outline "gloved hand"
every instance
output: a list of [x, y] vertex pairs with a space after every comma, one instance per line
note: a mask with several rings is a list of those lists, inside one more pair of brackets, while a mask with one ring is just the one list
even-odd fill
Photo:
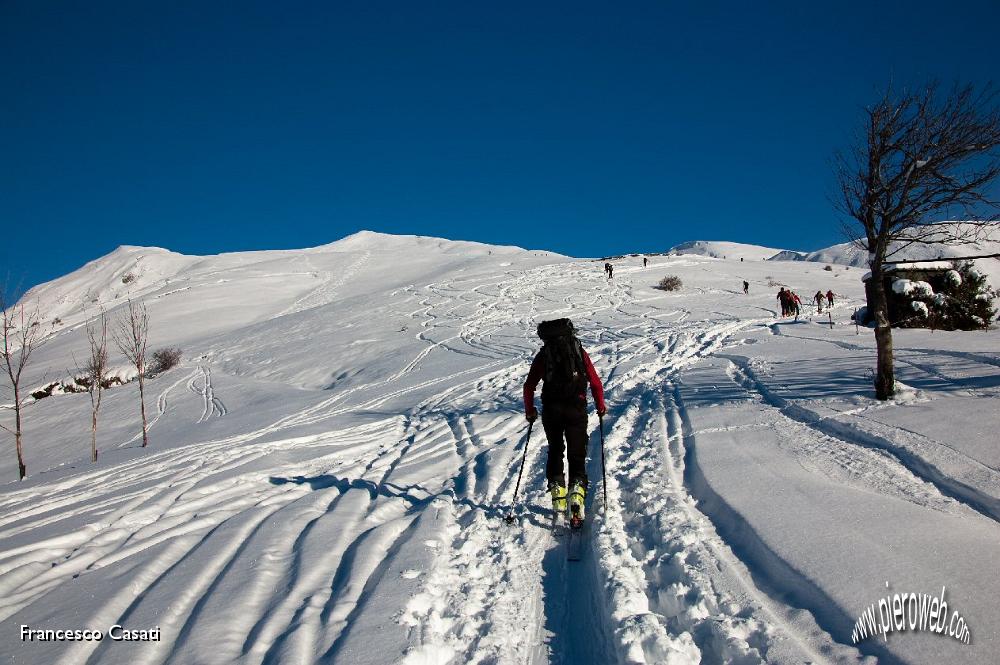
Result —
[[599, 417], [603, 418], [607, 411], [606, 407], [602, 406], [597, 409], [597, 414], [598, 412]]
[[527, 422], [532, 423], [537, 419], [537, 411], [533, 410], [532, 411], [526, 414], [526, 418]]

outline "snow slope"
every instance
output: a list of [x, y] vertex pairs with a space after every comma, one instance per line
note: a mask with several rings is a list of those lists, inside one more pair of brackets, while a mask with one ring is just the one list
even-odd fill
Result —
[[783, 250], [756, 245], [724, 241], [691, 241], [676, 245], [669, 250], [667, 254], [684, 255], [690, 254], [715, 258], [725, 258], [738, 260], [742, 258], [746, 261], [756, 261], [769, 259]]
[[[1000, 421], [997, 333], [895, 332], [901, 397], [887, 404], [872, 400], [867, 373], [875, 362], [871, 332], [849, 325], [849, 315], [862, 299], [861, 268], [688, 255], [619, 261], [612, 281], [593, 263], [541, 252], [422, 238], [364, 233], [315, 249], [194, 257], [127, 247], [29, 295], [62, 319], [36, 357], [31, 382], [58, 374], [83, 347], [84, 294], [116, 312], [127, 293], [148, 303], [155, 343], [182, 347], [183, 364], [147, 382], [151, 447], [139, 448], [136, 385], [109, 390], [101, 412], [100, 463], [89, 464], [89, 401], [86, 395], [56, 395], [29, 405], [25, 412], [28, 479], [17, 483], [13, 454], [0, 459], [0, 579], [0, 659], [13, 663], [709, 663], [994, 662], [1000, 628], [995, 553], [1000, 545], [1000, 458], [992, 442]], [[590, 515], [581, 562], [567, 562], [564, 544], [551, 528], [544, 487], [545, 440], [538, 426], [527, 441], [519, 391], [538, 343], [533, 326], [557, 316], [572, 316], [605, 384], [610, 411], [604, 420], [605, 488], [597, 417], [591, 414]], [[889, 591], [939, 594], [942, 586], [973, 632], [970, 645], [924, 631], [850, 642], [853, 621]], [[117, 623], [132, 629], [160, 628], [157, 642], [21, 641], [19, 629], [101, 628]], [[830, 313], [807, 310], [797, 322], [776, 313], [777, 283], [806, 295], [832, 287], [838, 300]], [[523, 454], [526, 461], [514, 526], [505, 523]], [[669, 294], [652, 288], [665, 273], [682, 277], [683, 290]], [[122, 292], [120, 275], [137, 264], [146, 270]]]
[[[1000, 240], [996, 229], [991, 229], [989, 233], [983, 230], [981, 239], [963, 245], [949, 244], [922, 245], [914, 244], [906, 246], [896, 243], [891, 246], [889, 259], [895, 261], [906, 261], [991, 255], [1000, 254]], [[785, 249], [767, 260], [796, 261], [805, 261], [868, 268], [868, 253], [852, 243], [846, 242], [811, 252], [798, 252]], [[1000, 285], [1000, 258], [983, 258], [975, 261], [978, 267], [989, 276], [993, 285]]]
[[[742, 258], [746, 261], [801, 261], [868, 268], [868, 253], [850, 242], [837, 244], [811, 252], [772, 248], [750, 244], [720, 241], [690, 241], [674, 246], [667, 253], [671, 255], [696, 255], [717, 258], [737, 259]], [[961, 245], [911, 245], [903, 247], [900, 243], [893, 244], [891, 261], [919, 260], [1000, 254], [1000, 240], [995, 232], [985, 234], [977, 241]], [[1000, 285], [1000, 258], [984, 258], [976, 261], [977, 266], [989, 276], [993, 285]]]

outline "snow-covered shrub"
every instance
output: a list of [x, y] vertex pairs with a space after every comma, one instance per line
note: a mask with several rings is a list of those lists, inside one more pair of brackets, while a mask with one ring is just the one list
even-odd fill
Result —
[[54, 390], [60, 385], [59, 382], [53, 382], [30, 392], [30, 396], [37, 400], [43, 399], [52, 395]]
[[134, 366], [130, 365], [124, 365], [108, 369], [105, 374], [103, 385], [106, 388], [116, 385], [124, 385], [138, 379], [138, 374]]
[[947, 330], [973, 330], [986, 328], [996, 315], [993, 302], [998, 293], [989, 286], [987, 277], [978, 271], [971, 261], [955, 261], [951, 270], [927, 277], [935, 282], [936, 293], [927, 282], [897, 278], [892, 284], [892, 291], [911, 315], [901, 312], [902, 316], [895, 324], [904, 327], [929, 327]]
[[[77, 374], [63, 380], [48, 383], [28, 392], [37, 401], [51, 396], [84, 393], [89, 392], [91, 380], [87, 374]], [[125, 366], [107, 369], [101, 384], [104, 389], [127, 384], [137, 379], [137, 374], [134, 367]]]
[[987, 327], [990, 321], [994, 320], [997, 312], [993, 306], [997, 293], [991, 286], [986, 275], [979, 271], [971, 261], [956, 261], [946, 275], [946, 279], [950, 285], [944, 302], [939, 305], [935, 302], [936, 315], [940, 320], [939, 327], [950, 330], [959, 329], [963, 330], [982, 329]]
[[914, 297], [929, 297], [935, 294], [930, 284], [924, 281], [918, 281], [906, 279], [895, 279], [892, 284], [892, 289], [896, 294]]
[[179, 348], [173, 347], [165, 347], [155, 350], [152, 354], [148, 369], [148, 374], [155, 375], [164, 372], [178, 365], [182, 356], [182, 352]]
[[661, 279], [656, 288], [667, 291], [672, 291], [679, 290], [682, 286], [682, 281], [677, 275], [668, 275]]

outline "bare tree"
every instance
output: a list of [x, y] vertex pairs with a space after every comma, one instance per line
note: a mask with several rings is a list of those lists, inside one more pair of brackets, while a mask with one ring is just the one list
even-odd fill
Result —
[[0, 424], [0, 428], [14, 435], [19, 469], [19, 479], [26, 478], [26, 466], [24, 461], [22, 435], [22, 412], [21, 381], [24, 370], [28, 363], [33, 352], [43, 343], [38, 305], [26, 312], [23, 303], [8, 307], [4, 290], [0, 290], [0, 310], [2, 310], [2, 349], [0, 355], [13, 398], [15, 417], [14, 430]]
[[146, 370], [146, 353], [148, 337], [149, 319], [145, 305], [141, 302], [136, 303], [129, 297], [127, 309], [119, 315], [116, 328], [113, 334], [114, 341], [121, 351], [138, 372], [138, 377], [143, 435], [143, 447], [148, 446], [147, 422], [144, 401], [144, 382]]
[[[1000, 173], [1000, 112], [996, 105], [996, 93], [990, 86], [978, 94], [972, 86], [956, 86], [946, 95], [939, 94], [936, 83], [918, 91], [897, 93], [890, 87], [878, 102], [865, 110], [865, 128], [848, 153], [838, 153], [834, 161], [839, 186], [838, 209], [852, 218], [843, 228], [858, 247], [868, 251], [871, 271], [868, 308], [874, 316], [877, 351], [876, 396], [882, 401], [894, 395], [893, 344], [884, 282], [886, 261], [911, 245], [972, 244], [997, 220], [998, 202], [989, 199], [988, 189]], [[972, 220], [961, 224], [941, 222], [942, 218]]]
[[108, 325], [106, 313], [102, 308], [99, 317], [87, 322], [86, 329], [90, 351], [86, 362], [83, 366], [77, 365], [77, 372], [84, 377], [92, 405], [92, 421], [91, 458], [92, 462], [96, 462], [98, 458], [98, 451], [96, 441], [98, 425], [98, 416], [105, 384], [108, 365], [108, 354], [107, 341]]

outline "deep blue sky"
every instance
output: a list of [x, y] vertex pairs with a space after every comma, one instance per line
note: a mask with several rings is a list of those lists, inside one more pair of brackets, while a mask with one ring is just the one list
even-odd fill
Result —
[[506, 243], [582, 256], [657, 250], [691, 239], [722, 239], [809, 250], [844, 241], [827, 197], [832, 188], [830, 154], [849, 141], [865, 106], [890, 79], [906, 85], [934, 78], [983, 84], [1000, 71], [996, 42], [999, 2], [722, 2], [268, 2], [135, 2], [4, 0], [0, 5], [0, 270], [25, 287], [60, 276], [122, 244], [153, 245], [188, 253], [317, 246], [361, 229]]

